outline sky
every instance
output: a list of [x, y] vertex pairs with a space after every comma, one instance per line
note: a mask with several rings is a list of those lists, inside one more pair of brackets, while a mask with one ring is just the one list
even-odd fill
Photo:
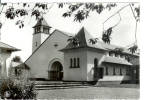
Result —
[[[87, 19], [80, 23], [79, 22], [75, 22], [73, 21], [73, 17], [69, 18], [63, 18], [62, 15], [67, 10], [66, 8], [60, 9], [58, 8], [56, 4], [54, 4], [54, 5], [47, 14], [43, 15], [43, 16], [47, 22], [52, 28], [52, 31], [56, 29], [58, 29], [62, 31], [70, 33], [75, 34], [84, 26], [89, 33], [94, 37], [96, 37], [101, 38], [103, 29], [103, 22], [112, 15], [120, 9], [120, 8], [125, 6], [129, 4], [127, 3], [117, 3], [117, 7], [114, 8], [110, 11], [105, 10], [100, 14], [93, 12], [90, 15]], [[15, 25], [15, 20], [10, 20], [6, 19], [4, 14], [3, 14], [0, 19], [3, 25], [1, 31], [1, 41], [8, 44], [13, 46], [19, 49], [21, 49], [22, 50], [14, 53], [13, 53], [11, 57], [13, 57], [16, 55], [21, 57], [24, 62], [31, 54], [32, 52], [32, 40], [33, 28], [32, 28], [36, 23], [35, 18], [31, 18], [29, 17], [25, 18], [25, 25], [23, 29], [19, 29], [18, 26]], [[111, 44], [113, 44], [125, 47], [135, 42], [135, 20], [133, 16], [132, 12], [129, 6], [128, 6], [119, 13], [121, 17], [121, 21], [120, 22], [113, 30], [111, 42]], [[104, 24], [104, 29], [106, 29], [112, 26], [113, 26], [119, 22], [120, 18], [118, 14], [116, 14]], [[139, 37], [139, 22], [138, 25], [137, 37]], [[139, 38], [137, 38], [138, 40], [138, 46], [139, 44]]]

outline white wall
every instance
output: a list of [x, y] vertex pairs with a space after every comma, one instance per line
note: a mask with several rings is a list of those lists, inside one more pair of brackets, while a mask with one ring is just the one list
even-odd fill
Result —
[[[33, 34], [32, 47], [32, 52], [34, 52], [45, 40], [49, 35], [50, 34], [40, 33], [36, 33], [38, 34]], [[37, 41], [37, 45], [36, 47], [36, 43]]]
[[[85, 49], [84, 48], [80, 48], [78, 49], [73, 49], [69, 51], [65, 52], [64, 57], [64, 62], [65, 60], [64, 65], [64, 80], [67, 81], [87, 81], [87, 73], [86, 71], [87, 67], [86, 69], [87, 65], [87, 53]], [[73, 58], [80, 58], [80, 68], [70, 68], [70, 59]]]
[[87, 81], [95, 81], [93, 80], [94, 78], [94, 59], [97, 58], [98, 62], [98, 67], [102, 66], [101, 65], [101, 61], [102, 62], [104, 55], [105, 57], [105, 52], [104, 51], [96, 50], [97, 49], [94, 50], [90, 49], [92, 50], [88, 50], [87, 53]]
[[[61, 60], [62, 62], [60, 63], [64, 63], [64, 56], [63, 52], [60, 52], [59, 50], [65, 47], [67, 44], [68, 43], [67, 40], [69, 37], [66, 35], [56, 30], [57, 31], [54, 31], [50, 37], [45, 41], [37, 51], [33, 53], [31, 57], [25, 62], [31, 69], [31, 71], [32, 77], [39, 78], [46, 78], [47, 80], [48, 76], [48, 66], [50, 67], [49, 65], [52, 60], [56, 58]], [[55, 48], [54, 44], [58, 44], [57, 48], [56, 46]]]

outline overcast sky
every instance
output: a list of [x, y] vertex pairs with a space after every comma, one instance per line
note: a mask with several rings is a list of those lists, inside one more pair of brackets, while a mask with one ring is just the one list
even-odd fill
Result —
[[[66, 10], [65, 8], [63, 9], [59, 9], [55, 3], [54, 6], [52, 8], [44, 17], [47, 22], [52, 28], [52, 30], [57, 29], [74, 34], [76, 34], [80, 29], [83, 25], [86, 28], [89, 33], [95, 37], [101, 38], [102, 34], [102, 29], [103, 24], [102, 23], [113, 14], [119, 10], [122, 7], [129, 4], [126, 3], [118, 3], [116, 8], [114, 8], [110, 11], [105, 10], [105, 11], [100, 14], [100, 15], [96, 13], [91, 13], [89, 17], [81, 23], [73, 21], [73, 18], [63, 18], [62, 15]], [[12, 57], [16, 55], [20, 56], [24, 62], [31, 54], [32, 48], [32, 40], [33, 28], [31, 28], [35, 25], [36, 21], [32, 18], [29, 17], [25, 19], [25, 26], [23, 29], [19, 29], [18, 26], [15, 25], [15, 21], [7, 20], [3, 15], [1, 18], [1, 20], [3, 24], [1, 31], [1, 41], [11, 45], [21, 50], [22, 51], [16, 52], [12, 55]], [[131, 44], [135, 42], [135, 20], [133, 16], [132, 12], [129, 6], [128, 6], [120, 12], [121, 18], [122, 19], [118, 26], [113, 29], [115, 31], [113, 31], [111, 43], [117, 45], [125, 47], [126, 46]], [[117, 23], [118, 23], [120, 18], [118, 14], [117, 14], [104, 24], [104, 28], [106, 29], [111, 26], [113, 26]], [[139, 23], [138, 25], [138, 31], [139, 29]], [[140, 34], [137, 34], [137, 38], [138, 36]], [[139, 32], [140, 31], [136, 32], [139, 33]], [[139, 43], [139, 38], [138, 41]]]

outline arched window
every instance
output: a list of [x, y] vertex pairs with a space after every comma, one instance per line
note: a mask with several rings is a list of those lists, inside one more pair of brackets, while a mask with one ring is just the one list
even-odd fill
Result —
[[94, 67], [97, 67], [98, 65], [98, 61], [96, 57], [94, 60]]
[[77, 59], [77, 66], [79, 69], [80, 65], [80, 61], [78, 57]]
[[74, 67], [76, 67], [76, 58], [74, 58]]
[[73, 60], [71, 57], [70, 62], [70, 68], [72, 68], [73, 64], [72, 66]]

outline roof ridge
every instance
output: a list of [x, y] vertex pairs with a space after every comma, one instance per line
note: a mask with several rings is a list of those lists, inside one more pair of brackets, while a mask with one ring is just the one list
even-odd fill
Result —
[[57, 31], [58, 31], [63, 34], [67, 36], [69, 35], [67, 35], [61, 31], [60, 31], [57, 29], [56, 29], [44, 40], [45, 41], [41, 43], [38, 48], [33, 51], [35, 52], [31, 52], [33, 53], [24, 61], [25, 64], [27, 60], [31, 58], [34, 53], [35, 55], [35, 53], [47, 40]]

